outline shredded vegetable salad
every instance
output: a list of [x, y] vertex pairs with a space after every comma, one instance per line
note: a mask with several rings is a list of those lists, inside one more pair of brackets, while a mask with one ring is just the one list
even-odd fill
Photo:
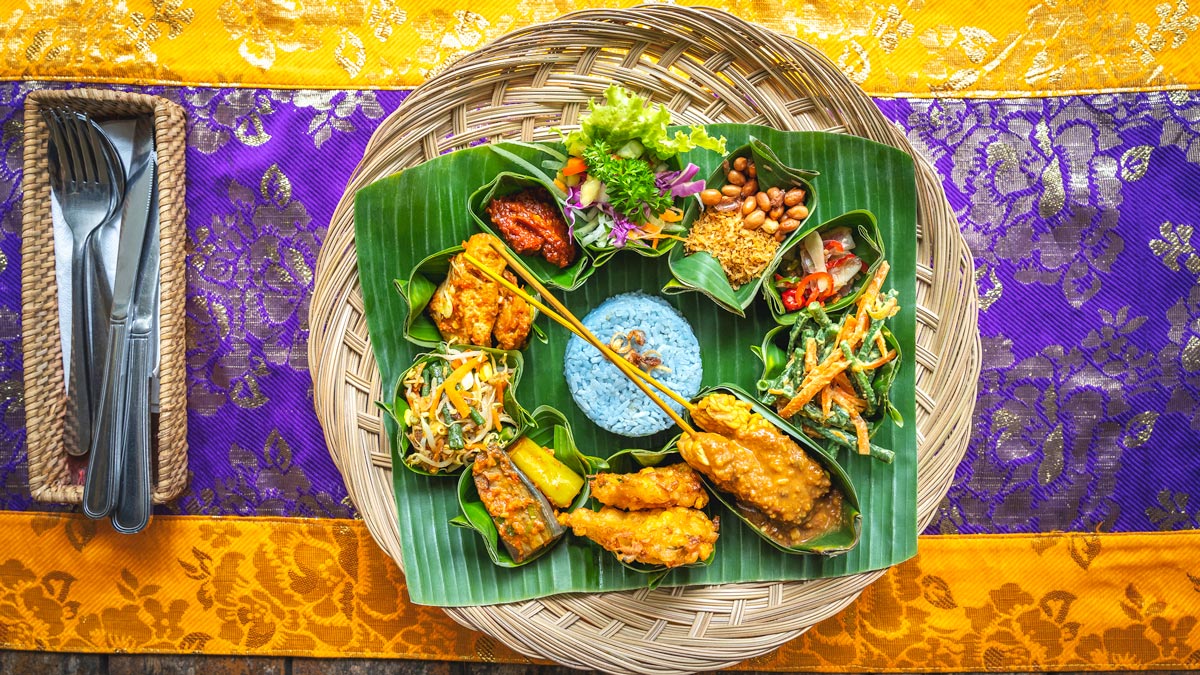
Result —
[[405, 459], [408, 464], [435, 473], [452, 472], [467, 464], [490, 442], [506, 440], [514, 434], [516, 423], [504, 409], [504, 391], [510, 383], [512, 372], [503, 359], [498, 361], [491, 353], [480, 350], [462, 351], [450, 346], [445, 353], [432, 353], [408, 371], [403, 382], [408, 409], [403, 415], [411, 448]]
[[567, 193], [565, 211], [573, 233], [583, 245], [601, 248], [635, 246], [657, 247], [660, 240], [677, 236], [682, 230], [682, 210], [674, 206], [674, 199], [699, 194], [705, 187], [704, 181], [695, 179], [700, 168], [690, 163], [681, 170], [670, 169], [667, 160], [698, 147], [725, 153], [725, 138], [713, 139], [701, 126], [692, 126], [689, 133], [677, 130], [673, 135], [668, 132], [670, 113], [662, 106], [652, 107], [642, 98], [612, 84], [605, 92], [605, 103], [598, 106], [592, 101], [579, 129], [564, 136], [569, 157], [556, 176], [556, 184]]

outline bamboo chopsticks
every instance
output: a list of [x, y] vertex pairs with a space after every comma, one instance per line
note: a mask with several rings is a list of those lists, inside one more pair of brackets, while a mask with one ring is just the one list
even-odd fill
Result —
[[689, 411], [694, 410], [694, 405], [649, 374], [636, 367], [601, 341], [533, 276], [515, 260], [511, 253], [504, 248], [502, 243], [493, 238], [489, 243], [508, 263], [510, 268], [539, 293], [554, 309], [548, 307], [528, 293], [489, 268], [471, 255], [463, 253], [464, 258], [488, 277], [523, 299], [558, 323], [596, 348], [654, 402], [682, 429], [690, 435], [696, 433], [695, 429], [689, 424], [649, 387], [655, 387]]

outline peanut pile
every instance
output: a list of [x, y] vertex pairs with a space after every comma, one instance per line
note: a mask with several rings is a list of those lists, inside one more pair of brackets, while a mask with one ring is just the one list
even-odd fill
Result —
[[808, 214], [808, 208], [804, 203], [806, 195], [802, 188], [792, 188], [786, 191], [774, 186], [764, 191], [758, 189], [757, 170], [753, 162], [745, 157], [737, 157], [729, 167], [728, 161], [725, 166], [727, 183], [719, 189], [709, 188], [700, 193], [700, 198], [705, 207], [718, 212], [731, 212], [739, 209], [742, 217], [742, 227], [747, 230], [761, 230], [781, 243], [788, 234], [797, 229]]

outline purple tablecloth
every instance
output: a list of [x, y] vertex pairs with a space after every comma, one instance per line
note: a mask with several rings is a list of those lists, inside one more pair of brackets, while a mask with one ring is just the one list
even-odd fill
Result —
[[[881, 99], [876, 102], [936, 167], [976, 259], [984, 366], [970, 446], [931, 532], [1012, 532], [1095, 529], [1123, 531], [1200, 528], [1200, 507], [1188, 500], [1200, 477], [1200, 255], [1193, 247], [1193, 226], [1200, 222], [1200, 93], [1175, 92], [1000, 101]], [[308, 314], [316, 257], [334, 207], [375, 126], [405, 98], [403, 92], [329, 92], [193, 88], [146, 88], [183, 104], [188, 111], [188, 363], [190, 488], [167, 512], [348, 517], [355, 514], [315, 417], [307, 358]], [[0, 413], [0, 510], [49, 509], [30, 500], [26, 482], [20, 311], [21, 118], [23, 97], [37, 84], [0, 84]]]

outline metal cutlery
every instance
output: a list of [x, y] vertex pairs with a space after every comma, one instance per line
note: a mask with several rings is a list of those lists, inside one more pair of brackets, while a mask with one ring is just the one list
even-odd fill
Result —
[[[152, 189], [150, 214], [138, 273], [137, 288], [129, 316], [127, 368], [117, 370], [126, 383], [125, 404], [126, 413], [119, 419], [127, 429], [123, 439], [112, 441], [123, 445], [123, 460], [119, 470], [117, 502], [111, 520], [114, 529], [123, 533], [135, 533], [147, 526], [151, 513], [151, 438], [150, 434], [151, 382], [156, 346], [156, 319], [160, 288], [159, 269], [160, 254], [157, 211], [153, 207], [157, 202], [157, 186]], [[115, 433], [111, 438], [120, 439], [121, 433]]]
[[117, 173], [123, 180], [124, 171], [115, 170], [111, 160], [117, 154], [105, 146], [107, 140], [99, 130], [72, 111], [61, 109], [42, 113], [51, 133], [51, 183], [72, 236], [72, 337], [68, 384], [68, 411], [76, 443], [67, 447], [74, 454], [84, 454], [92, 444], [92, 383], [96, 378], [93, 365], [89, 360], [92, 318], [89, 314], [90, 289], [96, 288], [97, 266], [89, 252], [93, 234], [117, 212], [121, 199]]
[[[117, 269], [112, 290], [112, 307], [109, 319], [109, 337], [98, 404], [84, 489], [83, 511], [90, 518], [100, 518], [110, 515], [116, 507], [131, 427], [128, 423], [133, 411], [128, 397], [148, 388], [147, 382], [135, 383], [130, 380], [131, 358], [135, 356], [148, 360], [129, 338], [144, 333], [141, 305], [146, 302], [147, 284], [157, 285], [158, 250], [157, 219], [151, 217], [156, 172], [153, 121], [148, 118], [138, 118], [134, 134], [134, 154], [131, 162], [117, 257]], [[146, 271], [152, 265], [155, 275], [151, 278]], [[145, 366], [143, 378], [147, 378], [151, 366]], [[148, 423], [148, 413], [138, 418]], [[149, 432], [139, 429], [133, 433], [144, 433], [148, 437]]]

